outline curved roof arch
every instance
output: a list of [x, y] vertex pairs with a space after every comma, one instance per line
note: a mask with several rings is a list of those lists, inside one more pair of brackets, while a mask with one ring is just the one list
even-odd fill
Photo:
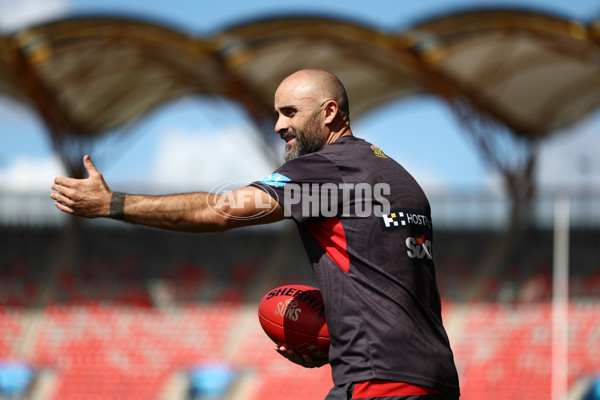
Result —
[[96, 135], [120, 126], [150, 111], [163, 102], [192, 93], [217, 94], [220, 87], [219, 78], [221, 69], [208, 43], [194, 39], [174, 30], [141, 21], [125, 20], [117, 18], [80, 18], [53, 22], [20, 31], [9, 37], [17, 55], [12, 66], [21, 90], [34, 104], [35, 108], [46, 107], [47, 118], [59, 121], [59, 129], [73, 135]]
[[145, 21], [113, 17], [92, 17], [67, 19], [30, 27], [0, 38], [0, 93], [30, 104], [45, 120], [63, 157], [70, 149], [60, 147], [64, 141], [83, 140], [132, 123], [169, 100], [195, 94], [221, 96], [240, 102], [258, 122], [272, 119], [272, 96], [281, 79], [297, 69], [312, 67], [327, 69], [337, 74], [346, 85], [354, 118], [386, 102], [421, 93], [433, 93], [451, 102], [463, 102], [476, 112], [488, 116], [509, 128], [515, 135], [534, 140], [574, 123], [600, 105], [600, 22], [585, 23], [531, 11], [489, 10], [466, 11], [430, 19], [397, 31], [386, 31], [358, 23], [325, 17], [274, 17], [241, 23], [202, 37], [192, 36], [173, 28]]
[[416, 80], [418, 73], [415, 69], [414, 55], [407, 51], [406, 44], [402, 38], [365, 26], [361, 26], [350, 22], [322, 17], [318, 18], [287, 17], [267, 20], [263, 19], [231, 27], [208, 37], [232, 73], [249, 84], [253, 91], [272, 107], [272, 97], [280, 81], [292, 72], [304, 68], [322, 68], [335, 72], [345, 84], [350, 100], [353, 115], [358, 116], [382, 103], [423, 91], [423, 86]]
[[487, 10], [452, 15], [428, 21], [402, 32], [415, 38], [415, 44], [421, 48], [420, 55], [428, 60], [429, 67], [451, 78], [454, 84], [466, 90], [477, 107], [507, 124], [516, 135], [539, 137], [567, 126], [580, 119], [600, 105], [600, 81], [599, 68], [600, 50], [597, 31], [593, 24], [588, 26], [576, 21], [565, 20], [555, 16], [512, 10]]

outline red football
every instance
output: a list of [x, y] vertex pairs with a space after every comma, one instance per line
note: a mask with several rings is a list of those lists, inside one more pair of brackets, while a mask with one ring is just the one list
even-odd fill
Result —
[[330, 341], [325, 316], [325, 309], [321, 293], [317, 288], [301, 285], [286, 285], [271, 290], [262, 299], [259, 306], [259, 321], [266, 334], [278, 345], [283, 345], [301, 354], [307, 354], [315, 359], [328, 357]]

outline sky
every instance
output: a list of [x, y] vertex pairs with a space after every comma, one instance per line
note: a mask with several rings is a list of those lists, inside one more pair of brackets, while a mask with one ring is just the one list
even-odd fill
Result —
[[[113, 190], [131, 191], [133, 187], [160, 193], [199, 190], [205, 191], [225, 181], [251, 181], [263, 178], [279, 165], [265, 158], [255, 138], [259, 134], [236, 105], [224, 100], [216, 101], [200, 98], [185, 98], [165, 105], [126, 131], [109, 134], [93, 150], [91, 156]], [[293, 3], [269, 0], [171, 1], [149, 0], [0, 0], [0, 31], [9, 32], [42, 22], [65, 17], [98, 14], [124, 16], [156, 21], [192, 35], [200, 36], [254, 19], [280, 15], [311, 14], [343, 18], [386, 30], [399, 30], [429, 18], [449, 12], [483, 7], [531, 9], [581, 21], [586, 23], [600, 16], [600, 6], [596, 0], [563, 0], [491, 1], [453, 0], [390, 1], [306, 1]], [[431, 194], [455, 191], [498, 191], [502, 180], [480, 157], [469, 136], [446, 105], [436, 98], [424, 96], [390, 103], [353, 122], [353, 133], [372, 142], [405, 166]], [[66, 174], [42, 123], [32, 110], [0, 96], [0, 187], [8, 191], [48, 191], [54, 177]], [[578, 124], [554, 135], [542, 145], [536, 179], [541, 188], [568, 185], [579, 188], [591, 185], [600, 189], [600, 109]]]

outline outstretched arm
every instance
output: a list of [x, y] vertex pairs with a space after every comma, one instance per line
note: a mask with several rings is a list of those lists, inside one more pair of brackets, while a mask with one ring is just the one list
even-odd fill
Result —
[[283, 207], [270, 196], [261, 190], [253, 187], [244, 187], [229, 194], [193, 193], [159, 196], [135, 195], [112, 192], [104, 180], [102, 175], [96, 168], [87, 154], [82, 160], [89, 175], [88, 179], [78, 179], [63, 177], [56, 178], [51, 188], [55, 191], [51, 194], [57, 208], [67, 213], [88, 218], [108, 217], [123, 220], [127, 222], [171, 230], [191, 232], [209, 232], [224, 231], [232, 228], [276, 222], [283, 219]]

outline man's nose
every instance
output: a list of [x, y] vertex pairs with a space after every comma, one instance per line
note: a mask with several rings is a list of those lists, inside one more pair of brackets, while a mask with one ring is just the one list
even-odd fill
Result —
[[279, 117], [276, 122], [275, 127], [275, 132], [279, 134], [280, 134], [287, 131], [289, 128], [289, 126], [286, 121], [285, 118]]

